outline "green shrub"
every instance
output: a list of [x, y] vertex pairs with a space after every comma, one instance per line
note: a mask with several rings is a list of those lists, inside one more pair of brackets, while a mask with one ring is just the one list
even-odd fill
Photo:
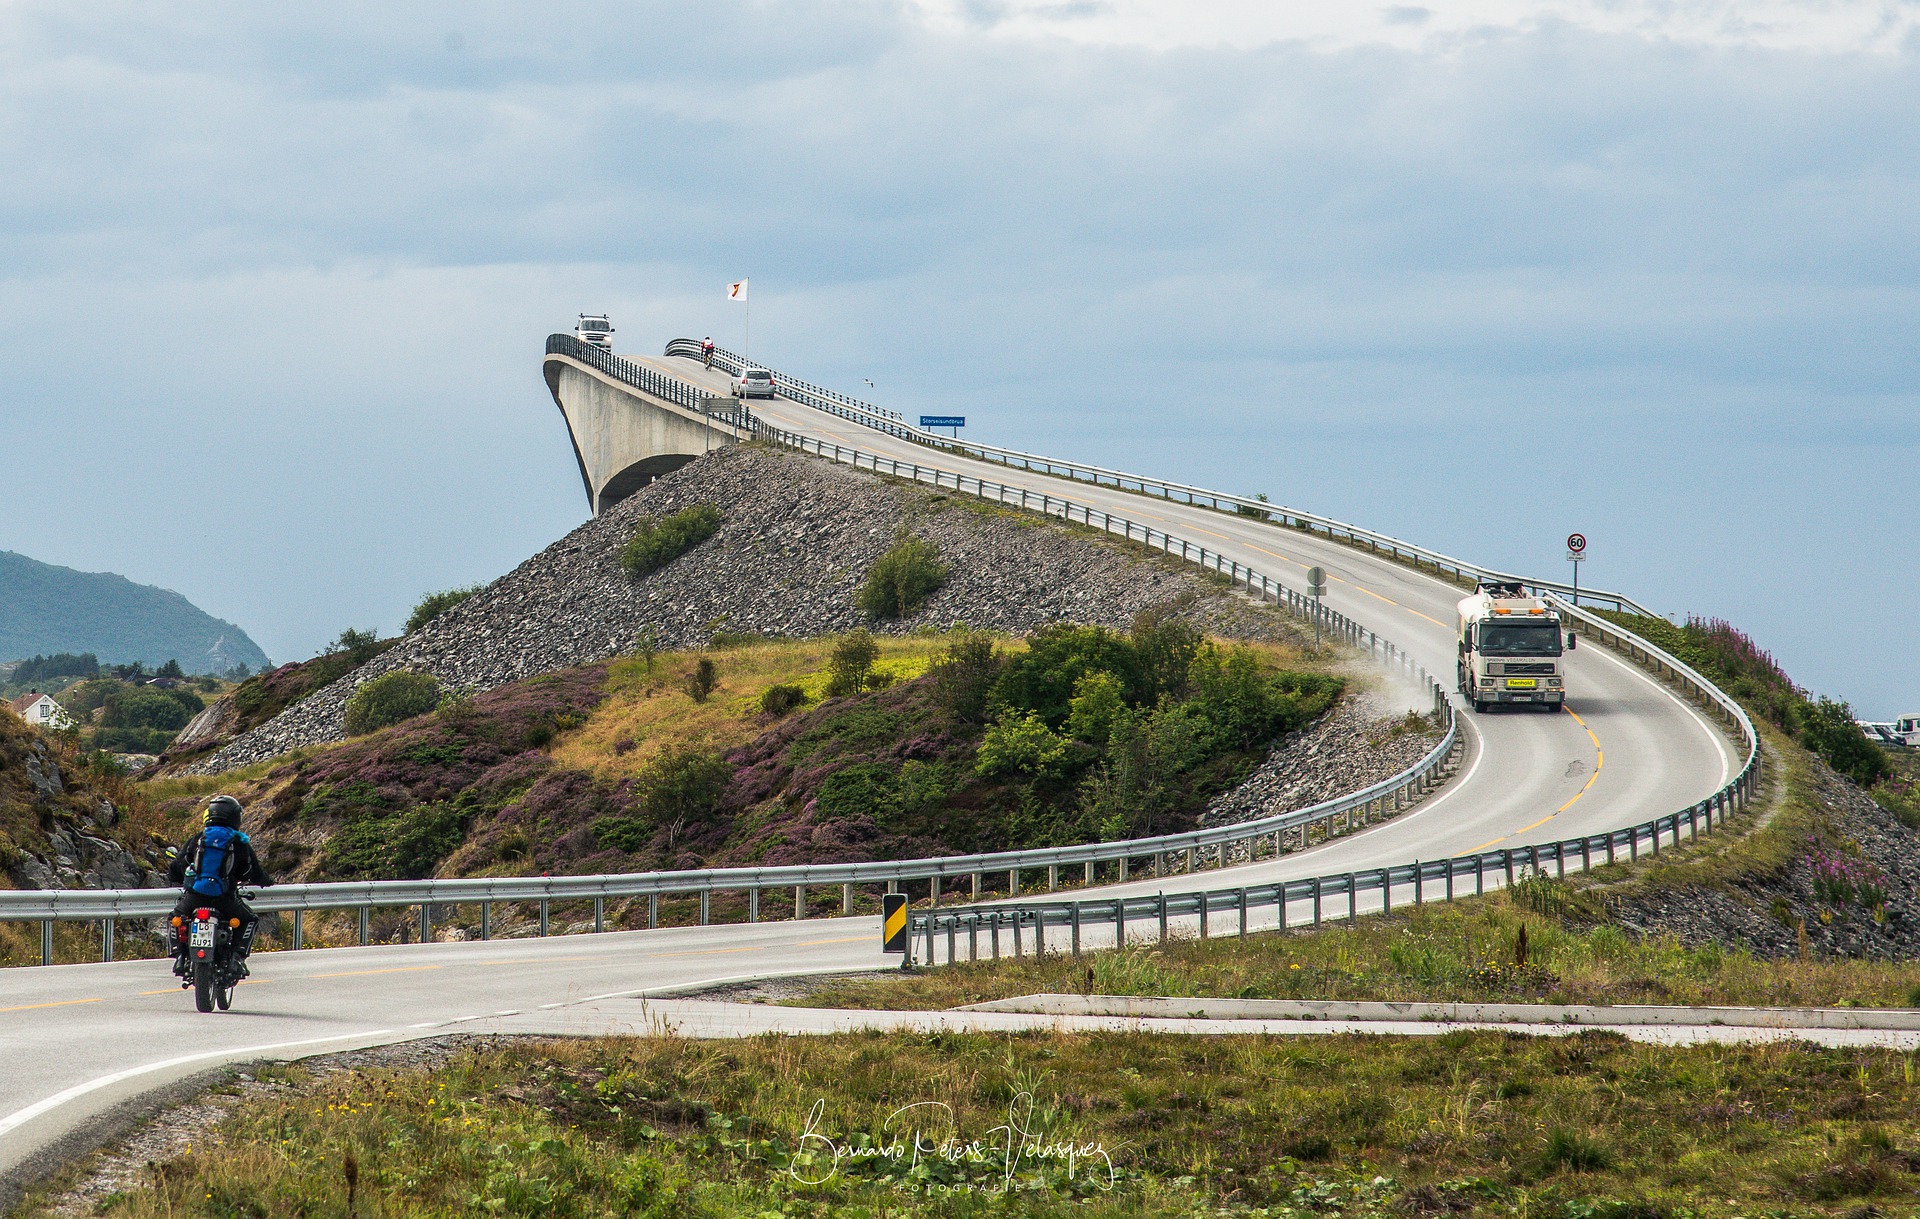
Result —
[[382, 675], [360, 685], [349, 698], [345, 712], [345, 728], [350, 735], [365, 734], [435, 710], [441, 701], [440, 684], [430, 675], [401, 670]]
[[783, 684], [770, 687], [762, 696], [760, 706], [761, 712], [780, 718], [803, 705], [807, 700], [804, 690], [796, 685]]
[[909, 533], [903, 527], [890, 548], [875, 562], [857, 599], [858, 606], [871, 618], [904, 618], [918, 612], [927, 598], [944, 583], [947, 572], [937, 544]]
[[1066, 756], [1066, 743], [1050, 729], [1037, 714], [1008, 711], [989, 726], [977, 754], [976, 772], [985, 778], [1018, 773], [1041, 775], [1051, 773]]
[[1584, 1134], [1564, 1129], [1555, 1129], [1548, 1134], [1542, 1157], [1544, 1165], [1548, 1171], [1564, 1168], [1577, 1172], [1605, 1170], [1613, 1165], [1613, 1157], [1605, 1145]]
[[592, 828], [598, 846], [628, 853], [640, 853], [646, 846], [653, 835], [653, 825], [637, 817], [602, 817], [594, 821]]
[[107, 728], [158, 729], [175, 732], [184, 727], [192, 715], [183, 702], [170, 697], [163, 691], [146, 687], [128, 687], [116, 691], [106, 698], [102, 725]]
[[844, 635], [836, 643], [829, 661], [830, 678], [826, 691], [827, 697], [839, 697], [859, 692], [867, 686], [873, 664], [878, 657], [879, 649], [871, 634], [862, 628]]
[[700, 657], [697, 662], [695, 668], [686, 680], [685, 687], [690, 696], [697, 702], [705, 702], [718, 684], [717, 668], [713, 660], [707, 657]]
[[644, 518], [639, 522], [632, 537], [620, 550], [619, 561], [630, 576], [639, 577], [659, 569], [714, 535], [722, 522], [721, 510], [711, 504], [699, 504], [658, 519]]
[[949, 642], [945, 656], [930, 668], [937, 700], [951, 716], [964, 723], [979, 723], [985, 720], [990, 693], [1004, 666], [1004, 658], [995, 652], [991, 638], [983, 634], [968, 633]]
[[328, 647], [324, 655], [344, 654], [345, 660], [354, 668], [378, 656], [383, 649], [376, 629], [360, 630], [348, 627]]
[[349, 819], [329, 837], [322, 864], [323, 872], [329, 876], [392, 879], [422, 879], [430, 877], [442, 861], [459, 846], [467, 830], [467, 814], [454, 803], [435, 802], [387, 812], [374, 803], [348, 807]]
[[412, 610], [403, 629], [403, 634], [412, 634], [479, 591], [480, 584], [430, 593], [421, 599]]

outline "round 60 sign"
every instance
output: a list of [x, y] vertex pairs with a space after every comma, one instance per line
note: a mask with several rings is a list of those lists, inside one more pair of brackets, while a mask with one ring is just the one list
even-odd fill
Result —
[[1583, 555], [1587, 545], [1587, 541], [1583, 534], [1573, 533], [1567, 537], [1566, 544], [1568, 552], [1573, 555]]

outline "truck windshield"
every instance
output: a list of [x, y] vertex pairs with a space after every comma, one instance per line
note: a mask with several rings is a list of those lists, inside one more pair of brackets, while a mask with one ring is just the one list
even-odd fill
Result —
[[1557, 656], [1562, 654], [1562, 643], [1558, 627], [1554, 623], [1540, 622], [1536, 623], [1484, 623], [1480, 630], [1480, 648], [1488, 656]]

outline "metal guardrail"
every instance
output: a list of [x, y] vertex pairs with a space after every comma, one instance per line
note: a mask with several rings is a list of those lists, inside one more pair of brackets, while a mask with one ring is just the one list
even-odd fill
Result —
[[[1224, 511], [1253, 513], [1277, 524], [1315, 532], [1400, 559], [1408, 559], [1462, 579], [1516, 582], [1540, 591], [1572, 595], [1571, 584], [1533, 578], [1487, 568], [1387, 535], [1318, 514], [1206, 488], [940, 435], [907, 424], [899, 414], [773, 371], [776, 391], [781, 397], [918, 444], [1057, 477], [1115, 487]], [[1659, 616], [1620, 593], [1584, 588], [1579, 595], [1590, 601], [1610, 603], [1616, 608], [1650, 617]], [[664, 355], [701, 359], [701, 344], [688, 338], [669, 341]], [[734, 353], [716, 347], [714, 365], [735, 374], [745, 363]]]
[[[977, 898], [984, 874], [1006, 872], [1010, 896], [1019, 894], [1022, 872], [1046, 869], [1051, 888], [1061, 867], [1080, 866], [1090, 881], [1101, 864], [1112, 864], [1119, 879], [1129, 878], [1135, 860], [1152, 859], [1156, 875], [1166, 875], [1170, 860], [1181, 855], [1189, 869], [1211, 856], [1222, 865], [1241, 851], [1251, 859], [1268, 843], [1282, 853], [1290, 836], [1302, 845], [1391, 815], [1412, 805], [1450, 773], [1462, 744], [1457, 715], [1440, 684], [1397, 645], [1329, 606], [1203, 546], [1109, 512], [1058, 497], [822, 441], [754, 420], [755, 434], [771, 443], [845, 464], [1059, 517], [1158, 548], [1226, 576], [1232, 585], [1319, 623], [1322, 630], [1425, 685], [1446, 728], [1439, 743], [1411, 768], [1370, 787], [1305, 808], [1251, 821], [1172, 835], [1053, 848], [841, 865], [715, 869], [570, 877], [346, 882], [277, 886], [261, 891], [253, 905], [260, 913], [293, 912], [297, 947], [307, 911], [359, 909], [361, 942], [368, 942], [370, 909], [419, 906], [423, 940], [431, 928], [433, 906], [481, 905], [483, 937], [489, 934], [492, 903], [539, 903], [541, 934], [548, 929], [551, 902], [593, 900], [595, 930], [602, 928], [605, 900], [649, 897], [649, 926], [657, 925], [659, 897], [699, 895], [701, 924], [707, 923], [712, 892], [747, 892], [750, 920], [757, 921], [760, 891], [792, 888], [796, 917], [805, 914], [807, 889], [840, 885], [843, 910], [850, 908], [852, 886], [886, 883], [888, 889], [923, 881], [936, 901], [942, 879], [969, 876]], [[100, 890], [0, 891], [0, 921], [41, 921], [43, 963], [51, 960], [54, 921], [101, 921], [103, 959], [112, 960], [116, 920], [160, 917], [171, 911], [177, 890]]]

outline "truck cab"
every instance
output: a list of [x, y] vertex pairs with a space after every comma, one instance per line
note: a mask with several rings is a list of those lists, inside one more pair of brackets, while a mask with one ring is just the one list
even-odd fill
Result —
[[1894, 734], [1908, 747], [1920, 747], [1920, 715], [1908, 715], [1897, 718], [1893, 726]]
[[606, 315], [591, 315], [581, 314], [576, 329], [576, 337], [582, 342], [611, 351], [611, 335], [614, 331]]
[[1486, 583], [1458, 604], [1459, 692], [1477, 713], [1502, 704], [1539, 706], [1551, 713], [1559, 711], [1565, 701], [1563, 624], [1558, 614], [1543, 600], [1531, 595], [1518, 583]]

